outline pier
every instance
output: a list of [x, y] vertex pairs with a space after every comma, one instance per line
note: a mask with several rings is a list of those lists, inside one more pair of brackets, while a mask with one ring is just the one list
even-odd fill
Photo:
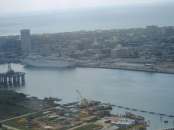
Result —
[[8, 71], [4, 73], [0, 73], [0, 88], [15, 87], [20, 87], [25, 85], [25, 73], [23, 72], [16, 72], [11, 69], [11, 65], [9, 63], [8, 67]]
[[157, 115], [161, 117], [165, 117], [174, 118], [174, 115], [167, 114], [154, 112], [150, 111], [143, 110], [134, 108], [127, 107], [118, 105], [113, 105], [111, 106], [115, 107], [126, 110], [131, 111], [138, 112], [145, 113], [153, 115]]

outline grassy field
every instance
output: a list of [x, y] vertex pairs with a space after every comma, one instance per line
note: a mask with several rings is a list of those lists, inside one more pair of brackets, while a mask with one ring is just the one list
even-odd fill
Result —
[[2, 120], [16, 116], [17, 116], [33, 111], [28, 108], [26, 108], [22, 106], [18, 105], [18, 103], [20, 103], [26, 100], [26, 98], [27, 100], [26, 95], [19, 93], [17, 93], [13, 91], [2, 90], [1, 92], [0, 90], [0, 120]]
[[32, 112], [32, 110], [25, 108], [21, 106], [15, 105], [0, 105], [0, 120], [4, 120], [5, 119], [10, 118], [24, 114], [31, 112]]

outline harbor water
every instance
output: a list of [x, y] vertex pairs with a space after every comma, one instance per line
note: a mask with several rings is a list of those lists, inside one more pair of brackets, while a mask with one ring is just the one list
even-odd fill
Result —
[[[118, 105], [149, 111], [174, 115], [174, 75], [169, 74], [165, 74], [144, 72], [132, 71], [107, 69], [87, 68], [63, 69], [43, 69], [25, 68], [19, 64], [13, 64], [12, 67], [17, 71], [22, 71], [26, 73], [26, 83], [25, 87], [21, 88], [16, 88], [16, 91], [22, 92], [32, 96], [36, 96], [40, 98], [49, 97], [49, 96], [61, 98], [65, 102], [75, 101], [79, 100], [79, 96], [76, 92], [77, 88], [81, 92], [84, 97], [95, 100], [99, 100], [113, 104]], [[160, 118], [160, 116], [141, 113], [135, 113], [145, 116], [147, 121], [148, 119], [151, 123], [148, 130], [158, 130], [162, 128], [174, 127], [174, 119], [165, 117]], [[7, 65], [0, 65], [0, 72], [3, 72], [7, 70]], [[129, 111], [116, 108], [112, 111], [117, 114], [117, 113]], [[167, 119], [168, 123], [164, 123]]]

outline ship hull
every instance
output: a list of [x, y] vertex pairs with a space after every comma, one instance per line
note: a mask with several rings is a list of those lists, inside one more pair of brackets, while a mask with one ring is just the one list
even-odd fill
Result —
[[23, 63], [25, 67], [29, 67], [44, 68], [75, 68], [75, 63], [69, 62], [71, 61], [59, 60], [37, 60], [25, 59], [21, 62]]

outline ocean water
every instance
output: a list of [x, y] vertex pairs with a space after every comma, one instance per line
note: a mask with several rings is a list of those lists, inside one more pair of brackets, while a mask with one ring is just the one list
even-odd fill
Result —
[[[32, 96], [36, 96], [40, 98], [49, 97], [49, 96], [56, 97], [63, 99], [63, 102], [67, 102], [80, 100], [79, 96], [76, 92], [77, 88], [81, 92], [83, 96], [89, 99], [98, 100], [111, 103], [112, 104], [121, 105], [134, 108], [162, 113], [169, 114], [174, 114], [174, 79], [174, 75], [168, 74], [152, 73], [132, 71], [121, 70], [89, 68], [62, 69], [43, 69], [25, 68], [21, 65], [17, 64], [14, 64], [13, 67], [16, 71], [22, 71], [26, 72], [26, 86], [23, 88], [19, 88], [15, 90]], [[151, 124], [148, 130], [158, 130], [161, 128], [174, 127], [174, 118], [163, 118], [163, 121], [168, 119], [169, 123], [168, 124], [160, 123], [160, 116], [148, 115], [150, 114], [136, 113], [145, 116], [147, 120], [150, 120]], [[7, 70], [7, 65], [0, 65], [0, 72]], [[113, 111], [115, 113], [125, 112], [125, 110], [115, 108]]]
[[[169, 114], [174, 114], [174, 75], [168, 74], [151, 73], [131, 71], [122, 70], [82, 68], [58, 70], [54, 69], [33, 69], [25, 68], [21, 65], [14, 64], [13, 69], [26, 72], [26, 86], [23, 88], [17, 89], [17, 91], [41, 98], [50, 96], [62, 98], [64, 102], [67, 102], [79, 100], [79, 96], [76, 92], [76, 88], [81, 92], [83, 96], [88, 98], [112, 103], [113, 104], [119, 105], [151, 111]], [[93, 9], [68, 12], [63, 12], [35, 13], [12, 15], [0, 15], [0, 35], [14, 35], [19, 34], [19, 29], [30, 28], [32, 33], [47, 33], [64, 32], [84, 30], [109, 29], [140, 27], [144, 27], [148, 25], [170, 26], [174, 26], [174, 13], [173, 15], [174, 4], [157, 5], [142, 7], [129, 7], [119, 8], [114, 7], [98, 9]], [[155, 116], [139, 113], [146, 117], [146, 119], [151, 121], [151, 124], [148, 130], [156, 130], [167, 127], [174, 127], [174, 119], [167, 118], [163, 118], [163, 120], [169, 120], [168, 124], [160, 123], [160, 116]], [[0, 65], [0, 72], [7, 70], [7, 65]], [[122, 110], [114, 108], [114, 113], [123, 112]]]

